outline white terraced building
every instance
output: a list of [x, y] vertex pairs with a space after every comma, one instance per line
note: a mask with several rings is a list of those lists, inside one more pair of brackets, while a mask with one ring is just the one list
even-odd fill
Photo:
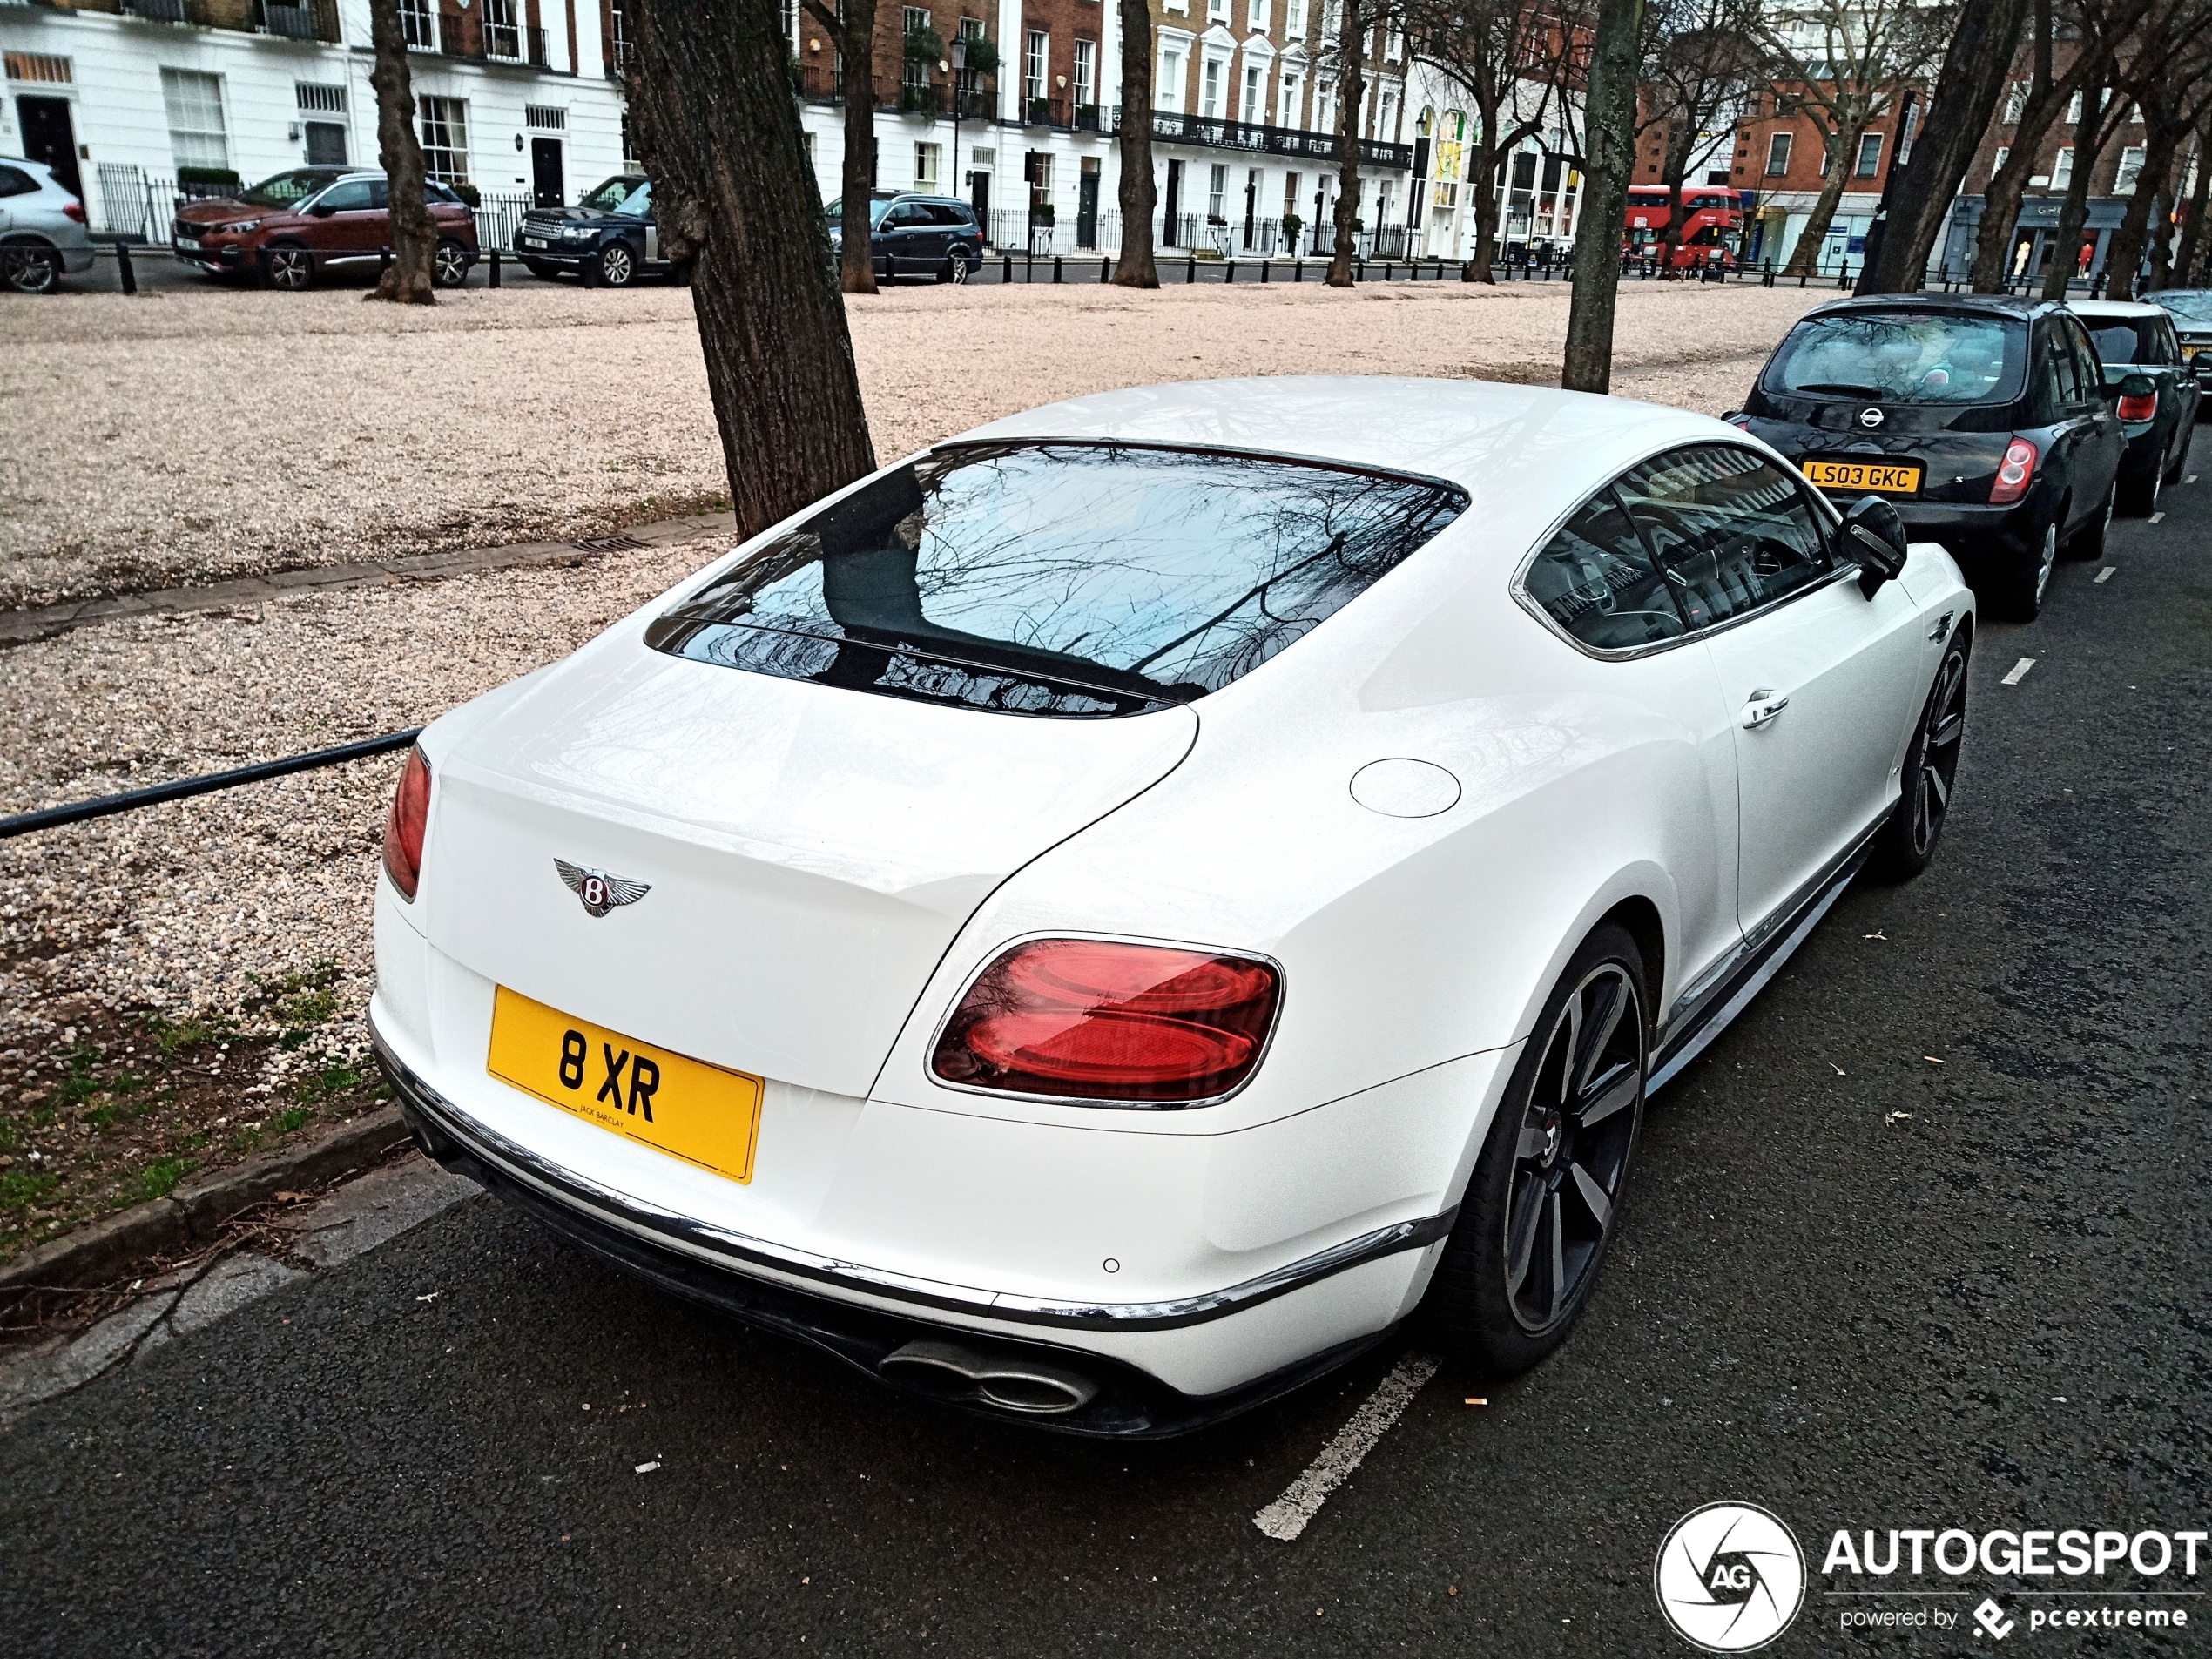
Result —
[[[0, 51], [5, 52], [5, 98], [0, 105], [0, 152], [48, 163], [80, 191], [96, 231], [164, 239], [178, 180], [234, 173], [247, 183], [302, 163], [378, 164], [368, 0], [58, 0], [34, 4], [0, 0]], [[481, 192], [480, 221], [491, 234], [532, 201], [567, 202], [624, 165], [624, 98], [615, 74], [621, 45], [597, 0], [402, 0], [421, 130], [431, 177]]]

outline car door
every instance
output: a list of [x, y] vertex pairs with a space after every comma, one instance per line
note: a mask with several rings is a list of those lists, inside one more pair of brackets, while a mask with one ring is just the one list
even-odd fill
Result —
[[1620, 492], [1690, 628], [1706, 647], [1730, 719], [1737, 780], [1737, 919], [1755, 944], [1881, 819], [1896, 796], [1896, 774], [1921, 694], [1925, 649], [1917, 608], [1901, 582], [1885, 583], [1870, 600], [1859, 589], [1856, 568], [1831, 546], [1831, 521], [1795, 478], [1758, 453], [1722, 443], [1672, 450], [1624, 474]]
[[[2080, 320], [2067, 314], [2052, 317], [2054, 357], [2072, 356], [2075, 395], [2067, 407], [2065, 423], [2072, 452], [2070, 471], [2073, 482], [2072, 520], [2087, 523], [2101, 515], [2127, 448], [2126, 434], [2111, 398], [2107, 396], [2102, 368]], [[2062, 389], [2067, 382], [2062, 367], [2060, 380]]]
[[926, 242], [931, 221], [927, 208], [920, 202], [907, 201], [895, 204], [886, 215], [876, 234], [881, 242], [881, 254], [887, 273], [896, 275], [925, 268]]
[[318, 255], [317, 264], [341, 264], [376, 258], [386, 239], [384, 232], [389, 213], [374, 210], [370, 180], [357, 179], [340, 181], [321, 193], [307, 209], [308, 241]]

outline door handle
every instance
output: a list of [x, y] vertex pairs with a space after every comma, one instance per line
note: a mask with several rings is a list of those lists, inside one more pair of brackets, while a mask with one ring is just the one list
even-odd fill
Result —
[[1742, 711], [1741, 723], [1744, 729], [1757, 729], [1770, 724], [1788, 707], [1791, 699], [1785, 695], [1777, 697], [1770, 691], [1755, 691]]

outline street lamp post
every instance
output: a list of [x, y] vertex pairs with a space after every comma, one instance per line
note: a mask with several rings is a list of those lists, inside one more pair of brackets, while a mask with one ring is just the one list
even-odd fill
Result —
[[[960, 125], [962, 97], [961, 80], [967, 57], [967, 44], [963, 34], [957, 31], [950, 45], [952, 80], [954, 173], [956, 190], [968, 183], [961, 170], [960, 155]], [[979, 226], [979, 249], [984, 228]]]

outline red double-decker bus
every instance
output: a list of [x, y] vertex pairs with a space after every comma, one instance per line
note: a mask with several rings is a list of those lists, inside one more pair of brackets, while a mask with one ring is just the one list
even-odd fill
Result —
[[[1692, 268], [1715, 264], [1734, 268], [1743, 221], [1741, 197], [1735, 190], [1721, 186], [1685, 185], [1681, 191], [1685, 217], [1683, 234], [1672, 262], [1676, 268]], [[1641, 185], [1629, 187], [1623, 247], [1626, 254], [1657, 256], [1670, 218], [1669, 192], [1663, 185]]]

